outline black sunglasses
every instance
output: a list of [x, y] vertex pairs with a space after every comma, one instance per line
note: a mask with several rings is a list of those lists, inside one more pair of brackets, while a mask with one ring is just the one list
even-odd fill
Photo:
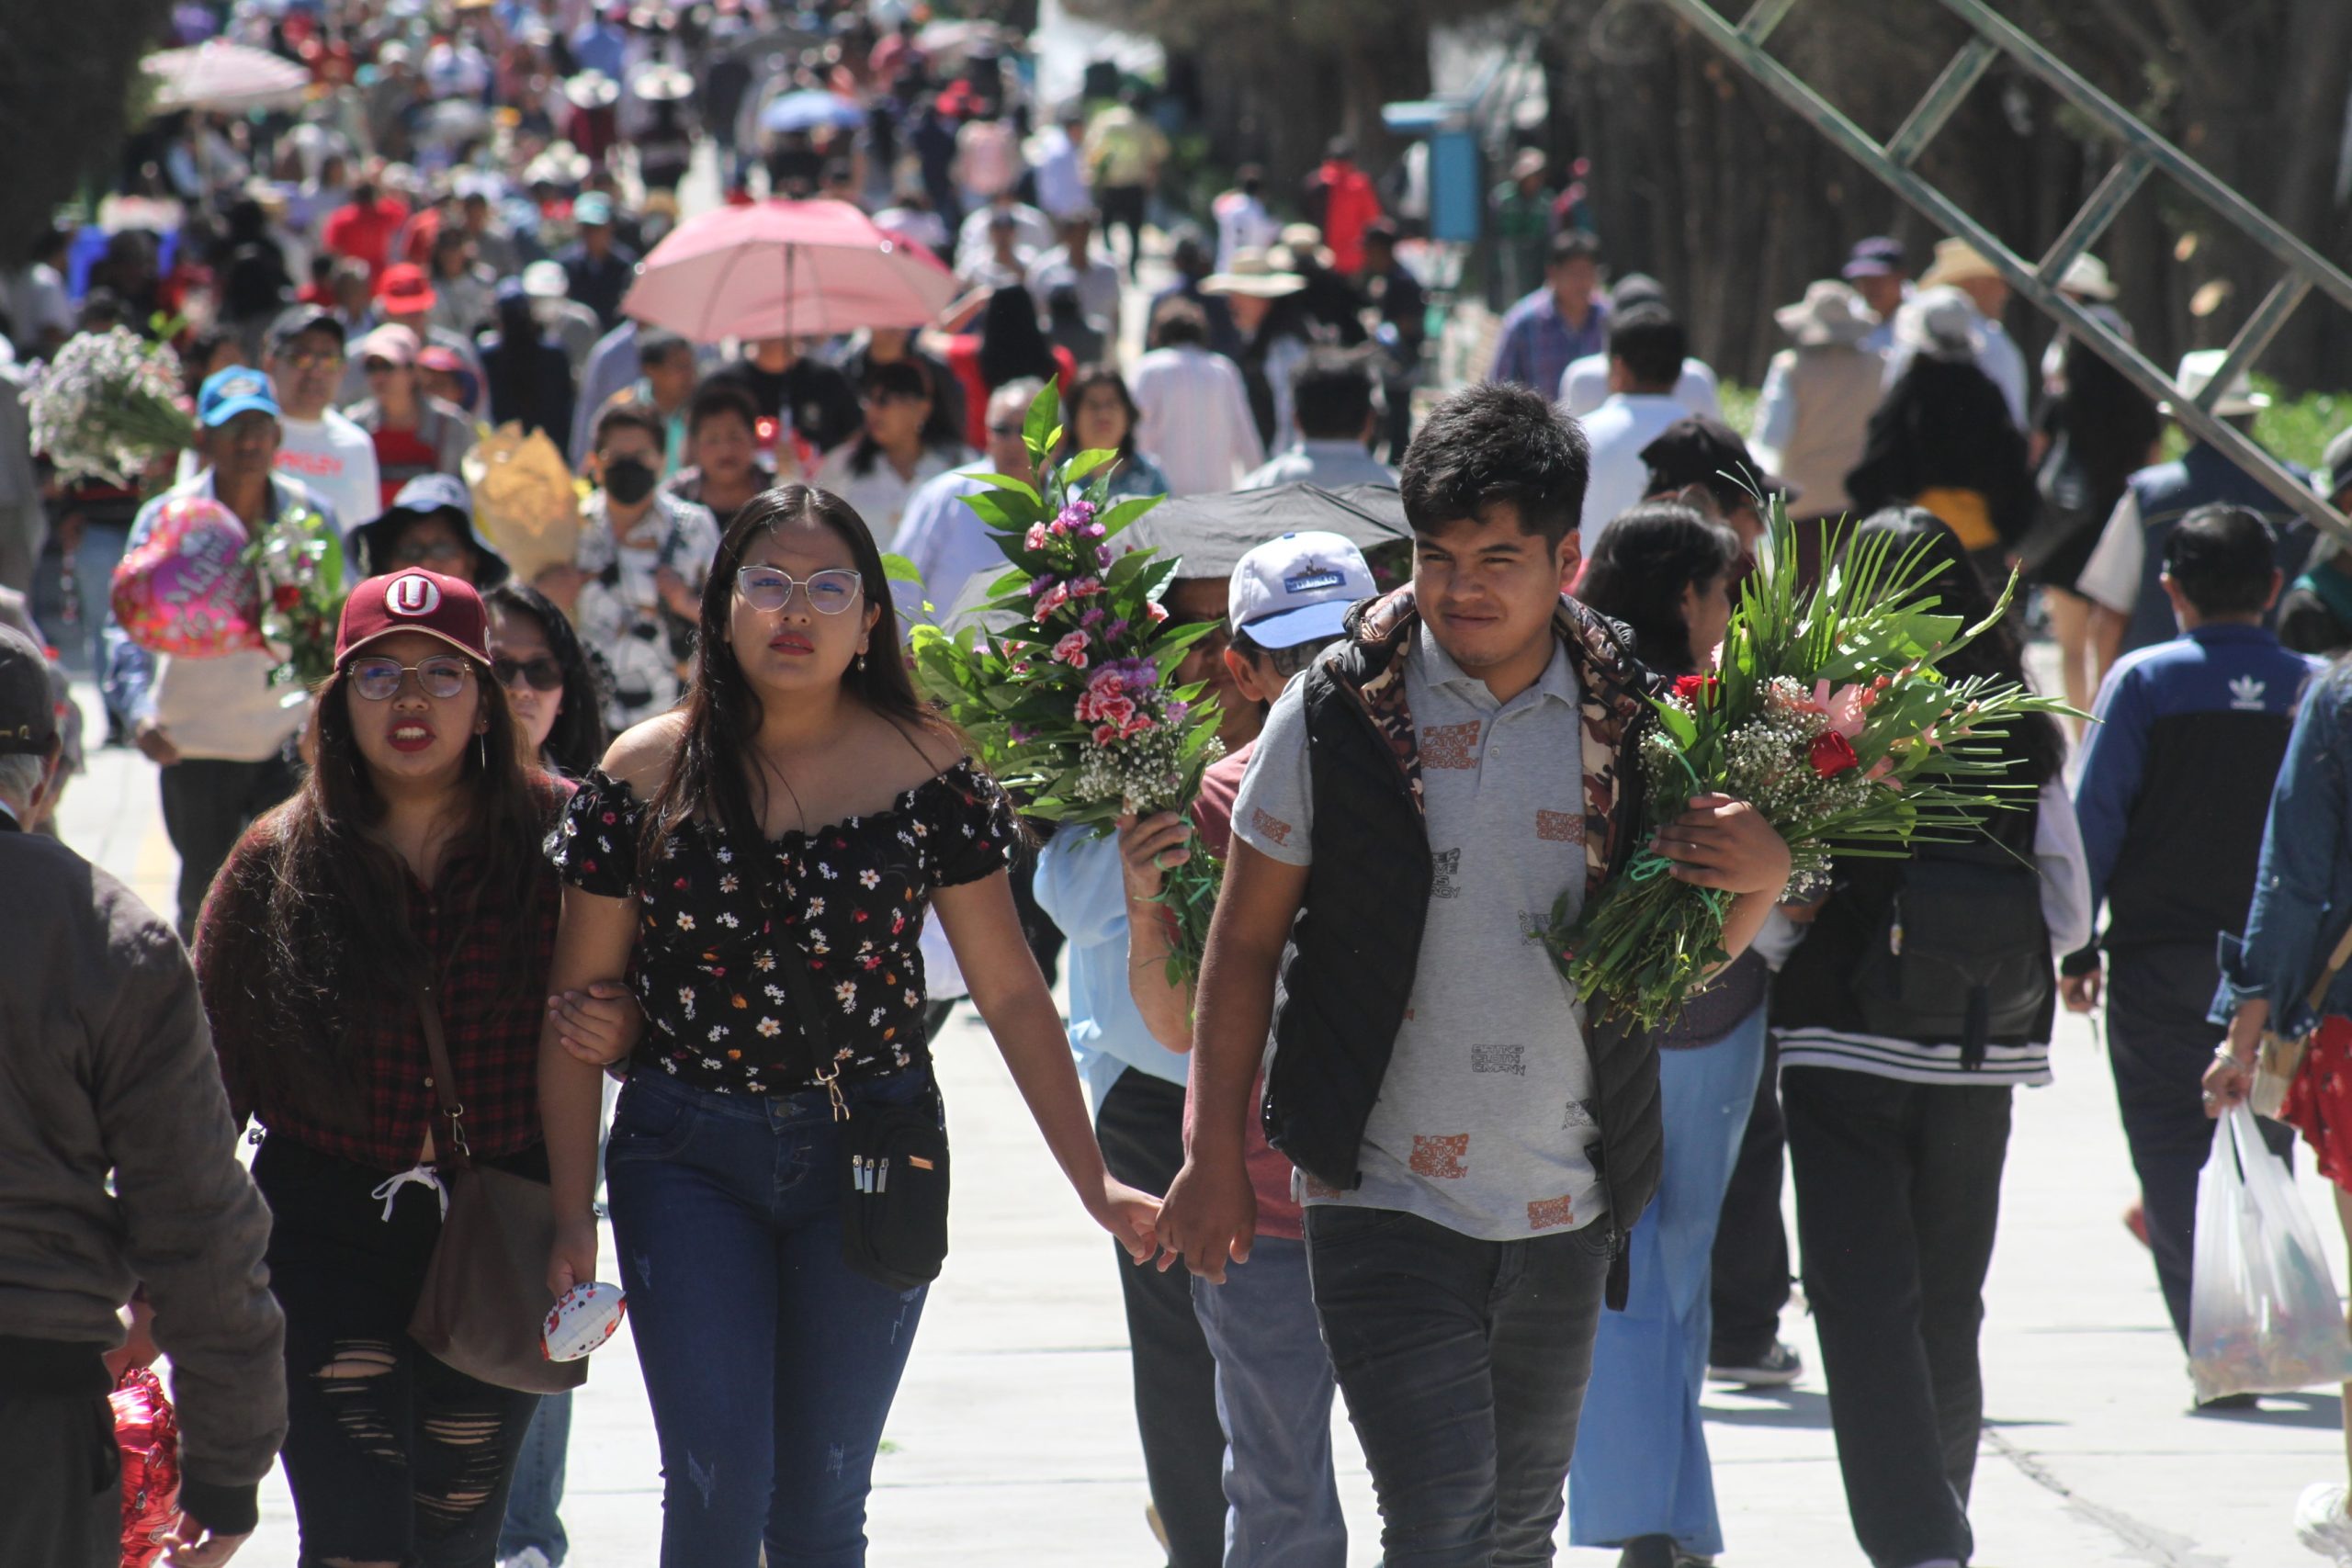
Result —
[[491, 671], [501, 688], [513, 689], [518, 676], [532, 689], [542, 693], [559, 690], [564, 683], [564, 672], [560, 665], [551, 658], [541, 656], [524, 661], [503, 657], [493, 657]]

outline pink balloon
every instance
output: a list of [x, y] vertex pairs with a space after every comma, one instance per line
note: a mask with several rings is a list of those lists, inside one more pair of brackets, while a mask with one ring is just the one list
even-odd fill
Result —
[[116, 616], [133, 644], [156, 652], [193, 658], [213, 657], [261, 647], [257, 580], [243, 557], [250, 537], [243, 524], [222, 504], [209, 496], [181, 495], [165, 502], [148, 535], [117, 564], [111, 581], [111, 601]]

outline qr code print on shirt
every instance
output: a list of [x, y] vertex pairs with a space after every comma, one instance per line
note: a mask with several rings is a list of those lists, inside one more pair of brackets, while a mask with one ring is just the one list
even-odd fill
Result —
[[1572, 1225], [1575, 1222], [1572, 1198], [1564, 1196], [1553, 1199], [1532, 1201], [1527, 1204], [1528, 1221], [1531, 1229], [1540, 1230]]
[[1583, 818], [1567, 812], [1539, 809], [1536, 814], [1536, 834], [1539, 840], [1564, 842], [1579, 842], [1583, 837]]
[[1426, 1179], [1445, 1180], [1461, 1179], [1468, 1175], [1465, 1163], [1470, 1134], [1447, 1135], [1415, 1135], [1408, 1167], [1415, 1174]]
[[1525, 1046], [1518, 1044], [1474, 1044], [1471, 1048], [1471, 1067], [1474, 1074], [1500, 1074], [1524, 1076], [1527, 1070], [1524, 1057]]
[[1423, 767], [1450, 770], [1466, 770], [1476, 766], [1476, 751], [1482, 727], [1480, 720], [1461, 724], [1432, 727], [1421, 732], [1419, 739], [1419, 760]]
[[1261, 807], [1253, 807], [1251, 818], [1252, 829], [1277, 845], [1286, 845], [1294, 829], [1293, 825], [1273, 816]]

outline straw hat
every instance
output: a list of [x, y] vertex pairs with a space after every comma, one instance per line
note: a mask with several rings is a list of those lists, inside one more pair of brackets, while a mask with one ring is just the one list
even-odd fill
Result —
[[1544, 175], [1548, 167], [1546, 156], [1540, 149], [1530, 147], [1520, 151], [1510, 166], [1510, 177], [1515, 181]]
[[1859, 293], [1848, 284], [1830, 278], [1810, 283], [1802, 302], [1774, 310], [1775, 322], [1800, 346], [1849, 345], [1858, 343], [1876, 326], [1878, 318], [1864, 304]]
[[531, 185], [577, 186], [587, 178], [591, 169], [590, 161], [569, 141], [559, 141], [551, 144], [533, 160], [526, 171], [526, 183]]
[[1267, 250], [1246, 248], [1234, 252], [1229, 271], [1211, 275], [1199, 285], [1202, 293], [1215, 295], [1241, 295], [1264, 299], [1283, 298], [1304, 289], [1306, 279], [1295, 272], [1277, 268]]
[[1984, 279], [2000, 280], [2002, 275], [1981, 253], [1962, 239], [1947, 239], [1937, 243], [1931, 265], [1918, 280], [1923, 288]]
[[1287, 251], [1293, 261], [1310, 258], [1322, 269], [1330, 270], [1336, 264], [1335, 254], [1325, 244], [1322, 231], [1314, 223], [1295, 222], [1283, 226], [1279, 235], [1280, 247]]
[[644, 67], [632, 79], [631, 91], [639, 99], [649, 101], [669, 101], [683, 100], [690, 96], [694, 88], [694, 78], [682, 68], [667, 62], [654, 62]]
[[601, 71], [591, 68], [579, 73], [564, 82], [562, 90], [565, 97], [576, 107], [589, 109], [609, 107], [616, 102], [619, 96], [619, 85]]
[[[2174, 382], [2193, 401], [2203, 392], [2228, 356], [2225, 349], [2206, 349], [2188, 352], [2181, 357]], [[2242, 370], [2209, 411], [2217, 417], [2246, 416], [2270, 407], [2269, 396], [2254, 390], [2248, 375]], [[2174, 413], [2174, 405], [2168, 400], [2159, 404], [2160, 412], [2168, 415]]]
[[2113, 301], [2119, 292], [2104, 262], [2096, 256], [2086, 254], [2077, 256], [2069, 264], [2058, 285], [2062, 292], [2101, 302]]

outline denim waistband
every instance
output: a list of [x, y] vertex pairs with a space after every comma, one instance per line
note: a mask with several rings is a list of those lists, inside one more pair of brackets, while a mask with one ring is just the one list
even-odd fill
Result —
[[[834, 1117], [830, 1090], [820, 1088], [775, 1096], [722, 1093], [686, 1084], [658, 1069], [649, 1069], [640, 1065], [632, 1069], [622, 1093], [676, 1103], [697, 1114], [779, 1127], [797, 1122], [828, 1122]], [[933, 1081], [930, 1062], [919, 1058], [913, 1066], [888, 1074], [838, 1081], [839, 1092], [851, 1110], [866, 1103], [900, 1104], [911, 1100]]]

